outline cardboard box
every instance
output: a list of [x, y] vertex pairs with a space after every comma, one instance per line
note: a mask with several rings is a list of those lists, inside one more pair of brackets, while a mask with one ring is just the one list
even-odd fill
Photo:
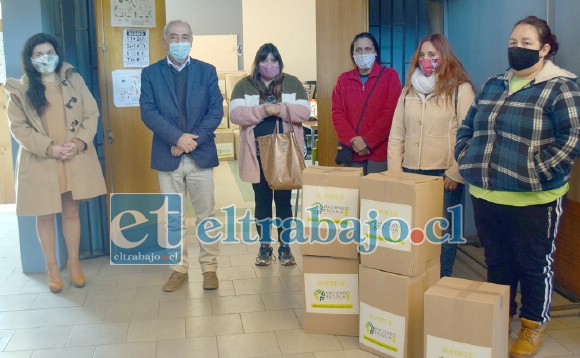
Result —
[[495, 284], [448, 277], [444, 277], [425, 293], [425, 358], [486, 357], [508, 357], [509, 294], [509, 286]]
[[225, 115], [223, 118], [222, 116], [222, 120], [218, 126], [218, 129], [229, 129], [228, 127], [229, 123], [228, 119]]
[[225, 82], [226, 98], [228, 102], [229, 103], [233, 89], [234, 89], [235, 85], [239, 80], [248, 75], [245, 71], [238, 71], [240, 72], [236, 72], [226, 73], [224, 77], [225, 77]]
[[[352, 258], [358, 258], [358, 245], [353, 239], [351, 243], [342, 243], [339, 239], [339, 235], [361, 235], [353, 230], [339, 229], [338, 224], [341, 220], [349, 217], [358, 220], [359, 208], [359, 181], [363, 173], [361, 168], [328, 167], [320, 166], [310, 166], [303, 171], [302, 207], [302, 219], [308, 241], [302, 245], [301, 250], [304, 255], [326, 256]], [[307, 209], [316, 207], [320, 209], [318, 217], [314, 217], [312, 212]], [[333, 234], [329, 227], [333, 223], [337, 230]], [[331, 241], [327, 244], [320, 241]]]
[[218, 85], [221, 93], [225, 100], [225, 92], [226, 94], [225, 87], [225, 79], [219, 79], [218, 81]]
[[218, 159], [221, 161], [234, 160], [234, 134], [232, 130], [226, 129], [217, 129], [215, 132], [215, 139], [218, 155]]
[[228, 102], [224, 99], [222, 104], [223, 108], [224, 116], [225, 117], [229, 118], [229, 106]]
[[237, 160], [239, 155], [240, 141], [240, 133], [238, 129], [234, 129], [233, 131], [234, 135], [234, 151], [235, 159]]
[[303, 256], [303, 263], [305, 298], [304, 333], [335, 334], [349, 336], [358, 336], [359, 311], [358, 278], [358, 269], [359, 263], [357, 259], [310, 256]]
[[360, 265], [359, 270], [359, 285], [360, 303], [359, 348], [383, 357], [402, 358], [408, 358], [423, 357], [424, 348], [423, 323], [424, 292], [439, 281], [440, 274], [439, 265], [432, 266], [426, 270], [424, 274], [412, 277], [385, 272]]
[[[428, 176], [406, 173], [384, 172], [369, 175], [360, 179], [360, 195], [361, 199], [360, 210], [362, 238], [368, 241], [361, 246], [368, 248], [369, 243], [377, 247], [371, 253], [365, 253], [361, 249], [361, 258], [362, 264], [368, 267], [402, 275], [413, 276], [423, 273], [428, 267], [439, 264], [441, 245], [432, 243], [424, 237], [429, 235], [413, 229], [418, 228], [423, 229], [431, 219], [441, 217], [443, 213], [443, 181], [441, 177]], [[376, 229], [371, 231], [369, 215], [369, 210], [375, 210], [378, 215], [375, 222]], [[411, 237], [417, 238], [423, 236], [423, 241], [419, 244], [411, 243]], [[441, 237], [441, 232], [438, 225], [433, 225], [436, 236]]]
[[223, 110], [224, 114], [221, 121], [219, 126], [217, 127], [220, 129], [228, 129], [229, 127], [229, 107], [225, 99], [223, 101]]

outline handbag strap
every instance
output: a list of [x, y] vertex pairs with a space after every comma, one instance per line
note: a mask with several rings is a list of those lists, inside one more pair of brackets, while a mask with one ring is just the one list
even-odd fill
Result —
[[[286, 115], [289, 123], [290, 131], [288, 131], [294, 133], [294, 129], [292, 124], [290, 111], [289, 110], [287, 104], [283, 102], [278, 103], [284, 107], [286, 111]], [[276, 124], [274, 128], [273, 134], [276, 134], [278, 131], [281, 135], [282, 134], [284, 133], [283, 128], [283, 120], [280, 116], [278, 120], [276, 120]], [[280, 130], [278, 130], [279, 123], [281, 123], [281, 127]]]
[[380, 72], [369, 93], [366, 98], [361, 111], [355, 132], [358, 136], [358, 131], [367, 105], [368, 101], [380, 79], [381, 76], [386, 67], [383, 67]]

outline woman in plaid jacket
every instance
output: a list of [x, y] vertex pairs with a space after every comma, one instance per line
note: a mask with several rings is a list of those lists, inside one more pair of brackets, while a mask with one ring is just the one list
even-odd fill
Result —
[[469, 183], [478, 235], [484, 247], [489, 281], [511, 286], [510, 315], [515, 315], [517, 307], [514, 299], [519, 282], [521, 290], [521, 308], [519, 314], [522, 326], [518, 338], [511, 351], [511, 357], [531, 357], [538, 351], [549, 316], [553, 286], [553, 255], [558, 225], [562, 214], [564, 197], [568, 189], [568, 180], [573, 162], [580, 153], [580, 93], [575, 82], [576, 76], [558, 67], [547, 59], [558, 51], [556, 39], [545, 21], [532, 15], [517, 22], [510, 35], [508, 53], [510, 68], [506, 73], [490, 78], [477, 96], [458, 131], [455, 152], [461, 175]]

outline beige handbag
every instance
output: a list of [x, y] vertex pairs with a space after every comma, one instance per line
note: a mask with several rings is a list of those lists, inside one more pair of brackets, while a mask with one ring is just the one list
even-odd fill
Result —
[[297, 141], [290, 117], [290, 113], [286, 105], [284, 105], [290, 125], [290, 131], [286, 133], [278, 133], [278, 123], [276, 124], [273, 135], [267, 135], [257, 138], [259, 147], [260, 158], [264, 175], [269, 186], [272, 190], [289, 190], [302, 188], [302, 173], [305, 168], [303, 152]]

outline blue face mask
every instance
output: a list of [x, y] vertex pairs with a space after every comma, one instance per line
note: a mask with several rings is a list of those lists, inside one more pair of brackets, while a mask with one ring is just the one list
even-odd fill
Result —
[[181, 42], [177, 43], [170, 43], [169, 46], [169, 53], [172, 58], [176, 61], [180, 63], [186, 59], [189, 54], [191, 50], [191, 43], [187, 42]]

